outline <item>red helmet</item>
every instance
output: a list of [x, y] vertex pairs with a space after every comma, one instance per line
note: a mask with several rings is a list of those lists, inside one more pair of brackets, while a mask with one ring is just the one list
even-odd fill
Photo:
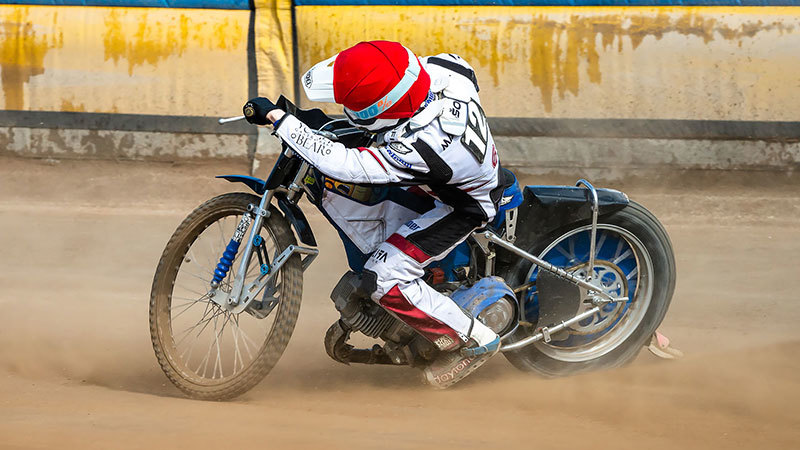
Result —
[[311, 101], [335, 102], [343, 105], [348, 118], [357, 124], [368, 125], [380, 119], [402, 119], [412, 117], [427, 98], [430, 87], [430, 77], [414, 54], [399, 43], [386, 41], [372, 41], [360, 43], [312, 67], [303, 77], [303, 84], [307, 95]]

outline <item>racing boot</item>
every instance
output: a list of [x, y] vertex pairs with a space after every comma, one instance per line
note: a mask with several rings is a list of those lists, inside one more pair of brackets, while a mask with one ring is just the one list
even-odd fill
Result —
[[500, 338], [496, 333], [478, 320], [473, 318], [473, 322], [469, 334], [469, 340], [465, 346], [450, 352], [444, 353], [423, 370], [424, 382], [438, 389], [445, 389], [465, 378], [486, 362], [500, 350]]

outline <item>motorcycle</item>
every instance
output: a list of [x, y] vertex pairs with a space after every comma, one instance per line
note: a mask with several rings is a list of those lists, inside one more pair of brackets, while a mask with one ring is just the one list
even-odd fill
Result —
[[[674, 254], [668, 234], [653, 214], [618, 190], [596, 188], [583, 178], [574, 186], [520, 186], [512, 172], [502, 168], [501, 179], [505, 187], [495, 219], [426, 270], [426, 281], [501, 336], [501, 352], [516, 368], [550, 377], [621, 366], [635, 358], [664, 318], [673, 294], [676, 277]], [[152, 344], [160, 366], [169, 379], [189, 397], [212, 400], [230, 399], [248, 391], [266, 376], [284, 352], [296, 324], [302, 295], [304, 273], [319, 253], [313, 231], [298, 203], [304, 195], [318, 208], [325, 190], [362, 190], [373, 202], [404, 194], [404, 188], [392, 186], [352, 186], [326, 178], [284, 145], [267, 180], [235, 174], [217, 177], [246, 185], [253, 193], [227, 193], [204, 202], [185, 218], [167, 243], [157, 267], [152, 286], [149, 316]], [[350, 269], [330, 294], [341, 317], [327, 332], [323, 341], [328, 356], [341, 363], [383, 364], [425, 367], [440, 355], [438, 348], [371, 300], [358, 281], [368, 256], [340, 231]], [[317, 109], [301, 110], [282, 96], [277, 105], [326, 137], [352, 147], [367, 146], [374, 137], [352, 126], [344, 119], [332, 119]], [[356, 348], [348, 342], [354, 332], [380, 341], [370, 348]]]

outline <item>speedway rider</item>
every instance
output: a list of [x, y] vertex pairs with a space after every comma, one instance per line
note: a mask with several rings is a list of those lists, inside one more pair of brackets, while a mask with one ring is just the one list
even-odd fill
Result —
[[444, 257], [475, 230], [493, 219], [502, 189], [498, 176], [500, 167], [494, 143], [478, 95], [478, 86], [474, 71], [462, 58], [448, 53], [420, 58], [399, 43], [383, 41], [360, 43], [312, 67], [301, 79], [306, 93], [311, 101], [333, 102], [343, 105], [346, 117], [353, 125], [377, 135], [376, 146], [369, 148], [351, 148], [315, 133], [295, 117], [282, 111], [266, 98], [253, 98], [243, 106], [248, 122], [263, 125], [273, 123], [278, 137], [325, 176], [343, 183], [412, 186], [408, 191], [433, 199], [433, 208], [424, 212], [387, 200], [375, 205], [366, 205], [335, 190], [326, 190], [322, 204], [326, 213], [362, 252], [373, 255], [364, 265], [364, 273], [375, 277], [371, 298], [390, 313], [410, 326], [445, 353], [424, 371], [428, 382], [439, 387], [447, 387], [471, 373], [499, 350], [500, 340], [496, 333], [466, 313], [448, 297], [438, 292], [422, 280], [426, 266]]

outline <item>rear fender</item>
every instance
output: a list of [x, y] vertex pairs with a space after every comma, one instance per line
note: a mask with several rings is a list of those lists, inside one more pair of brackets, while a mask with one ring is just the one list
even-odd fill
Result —
[[[518, 227], [518, 236], [524, 245], [529, 245], [548, 235], [558, 229], [570, 224], [591, 220], [591, 208], [590, 191], [584, 188], [569, 186], [526, 186], [523, 190], [524, 199], [519, 208]], [[629, 202], [627, 195], [617, 190], [597, 188], [600, 217], [625, 208]]]
[[[279, 207], [294, 229], [301, 242], [307, 245], [313, 246], [317, 245], [314, 235], [309, 223], [301, 209], [295, 204], [289, 201], [285, 195], [275, 195]], [[221, 178], [231, 182], [239, 182], [246, 185], [258, 195], [263, 195], [266, 190], [266, 181], [255, 177], [240, 175], [222, 175], [215, 178]]]

